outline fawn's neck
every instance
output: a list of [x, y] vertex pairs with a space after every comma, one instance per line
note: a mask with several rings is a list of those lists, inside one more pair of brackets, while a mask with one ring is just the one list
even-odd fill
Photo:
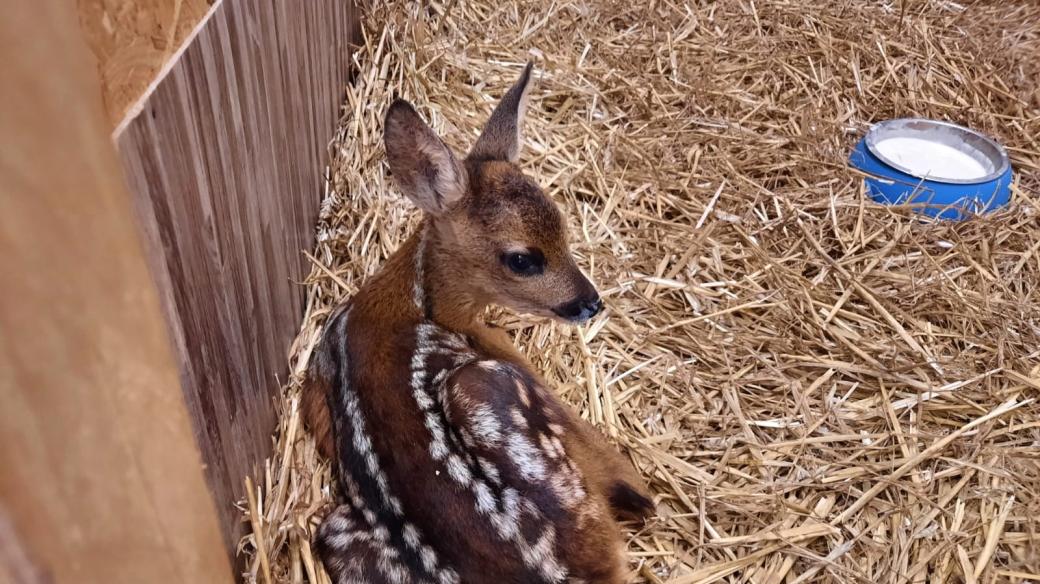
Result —
[[396, 294], [398, 301], [419, 314], [421, 319], [430, 320], [445, 329], [467, 336], [481, 349], [492, 357], [519, 363], [527, 362], [518, 352], [511, 340], [501, 329], [490, 327], [483, 322], [482, 315], [488, 304], [467, 280], [466, 269], [451, 252], [442, 234], [426, 219], [415, 232], [388, 261], [383, 273], [385, 280], [377, 284], [377, 293], [389, 298], [392, 290], [406, 290], [405, 294]]

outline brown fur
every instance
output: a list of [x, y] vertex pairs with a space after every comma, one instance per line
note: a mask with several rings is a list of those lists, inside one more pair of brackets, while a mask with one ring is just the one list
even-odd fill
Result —
[[305, 424], [314, 438], [318, 452], [325, 458], [335, 463], [335, 446], [331, 419], [326, 397], [332, 390], [327, 380], [316, 376], [311, 376], [303, 385], [301, 400], [301, 414]]
[[[614, 518], [645, 518], [653, 509], [649, 494], [631, 465], [591, 426], [552, 394], [502, 330], [486, 326], [478, 316], [491, 303], [552, 317], [554, 307], [595, 291], [570, 256], [565, 225], [557, 208], [513, 162], [517, 145], [508, 142], [519, 120], [498, 111], [507, 106], [517, 109], [526, 97], [529, 69], [492, 117], [491, 139], [482, 137], [479, 158], [465, 162], [465, 177], [454, 176], [455, 158], [434, 135], [419, 127], [413, 109], [394, 106], [388, 116], [387, 149], [398, 184], [432, 216], [354, 296], [331, 316], [304, 385], [302, 413], [323, 454], [337, 461], [346, 503], [323, 524], [317, 547], [335, 581], [389, 582], [394, 569], [419, 582], [432, 576], [402, 537], [414, 525], [437, 556], [437, 566], [450, 566], [461, 582], [553, 582], [546, 567], [557, 560], [570, 578], [592, 583], [615, 584], [622, 582], [623, 560], [620, 532]], [[524, 541], [551, 533], [551, 561], [527, 562], [475, 502], [479, 484], [492, 486], [503, 510], [509, 489], [521, 493], [533, 510], [516, 520]], [[544, 272], [536, 277], [515, 275], [501, 263], [501, 255], [516, 247], [539, 250], [547, 260]], [[423, 381], [422, 391], [440, 388], [436, 404], [423, 406], [416, 393], [416, 362], [422, 375], [448, 374], [440, 384]], [[428, 424], [436, 411], [454, 449], [448, 458], [435, 459], [436, 432]], [[500, 441], [473, 439], [489, 416], [502, 433]], [[468, 464], [466, 472], [449, 472], [452, 455]], [[388, 503], [377, 476], [398, 500]], [[350, 565], [345, 559], [353, 553], [364, 560]], [[542, 445], [532, 458], [526, 456], [530, 445]]]

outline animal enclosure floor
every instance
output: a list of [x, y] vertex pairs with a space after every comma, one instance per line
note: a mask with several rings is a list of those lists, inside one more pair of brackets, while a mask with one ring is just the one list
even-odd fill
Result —
[[[497, 99], [532, 58], [540, 74], [527, 115], [523, 165], [569, 215], [578, 260], [597, 283], [609, 308], [585, 327], [575, 328], [498, 313], [489, 317], [506, 328], [562, 397], [627, 450], [656, 493], [658, 517], [628, 532], [632, 581], [650, 584], [844, 582], [894, 583], [1019, 582], [1040, 580], [1040, 193], [1040, 5], [1031, 0], [998, 2], [803, 0], [476, 2], [373, 3], [365, 10], [366, 36], [328, 162], [329, 181], [307, 282], [307, 313], [290, 355], [291, 378], [281, 393], [281, 420], [265, 475], [254, 477], [242, 513], [254, 531], [241, 543], [250, 582], [327, 582], [308, 542], [334, 495], [331, 475], [299, 420], [299, 382], [330, 309], [357, 289], [414, 228], [418, 214], [388, 181], [381, 140], [382, 117], [395, 94], [408, 98], [458, 152], [465, 152]], [[909, 116], [946, 119], [982, 130], [1007, 145], [1017, 176], [1011, 208], [963, 223], [928, 224], [908, 212], [867, 203], [860, 178], [845, 165], [849, 149], [874, 121]]]

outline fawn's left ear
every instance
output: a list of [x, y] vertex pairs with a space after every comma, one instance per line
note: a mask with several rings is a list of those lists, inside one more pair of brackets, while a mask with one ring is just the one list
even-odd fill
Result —
[[532, 72], [533, 64], [529, 62], [524, 69], [520, 78], [505, 95], [493, 112], [483, 131], [468, 156], [467, 160], [502, 160], [514, 163], [518, 161], [521, 141], [521, 128], [532, 84]]
[[387, 113], [384, 126], [384, 139], [389, 165], [395, 181], [404, 194], [421, 209], [435, 215], [443, 213], [464, 196], [467, 189], [467, 176], [465, 170], [448, 147], [422, 119], [410, 104], [402, 100], [396, 100], [390, 107]]

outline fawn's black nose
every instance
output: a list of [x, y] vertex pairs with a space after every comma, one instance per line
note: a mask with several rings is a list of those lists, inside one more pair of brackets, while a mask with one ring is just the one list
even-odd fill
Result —
[[556, 308], [553, 310], [556, 314], [570, 321], [578, 323], [583, 322], [593, 317], [601, 311], [603, 303], [597, 293], [592, 296], [580, 298]]

